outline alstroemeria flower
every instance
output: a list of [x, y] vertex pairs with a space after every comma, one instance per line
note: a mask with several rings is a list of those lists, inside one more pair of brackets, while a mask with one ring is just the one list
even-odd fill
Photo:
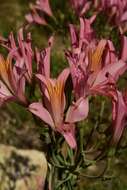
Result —
[[[109, 40], [101, 40], [97, 44], [97, 40], [92, 40], [87, 44], [85, 39], [85, 35], [81, 40], [81, 36], [79, 39], [76, 35], [72, 35], [71, 31], [71, 39], [73, 36], [73, 42], [72, 50], [65, 53], [67, 57], [70, 67], [71, 75], [72, 79], [75, 98], [77, 100], [82, 97], [86, 98], [90, 95], [102, 95], [107, 96], [111, 98], [113, 103], [113, 122], [114, 124], [112, 141], [118, 141], [122, 134], [124, 128], [125, 122], [125, 118], [127, 111], [124, 101], [121, 95], [117, 92], [116, 83], [119, 78], [127, 69], [127, 65], [125, 61], [127, 60], [126, 53], [127, 41], [125, 35], [123, 38], [121, 51], [118, 56], [116, 52], [112, 42]], [[85, 109], [85, 103], [84, 106]], [[88, 106], [88, 101], [87, 104]], [[115, 112], [115, 117], [114, 115]]]
[[[116, 62], [114, 62], [115, 60], [114, 54], [111, 50], [111, 52], [107, 52], [107, 47], [109, 48], [110, 43], [103, 39], [99, 42], [97, 46], [94, 45], [96, 44], [93, 44], [79, 53], [67, 52], [66, 55], [69, 62], [72, 79], [75, 98], [77, 100], [82, 97], [86, 97], [86, 98], [90, 95], [104, 95], [115, 99], [116, 97], [116, 92], [115, 94], [116, 88], [116, 83], [120, 76], [127, 70], [127, 65], [125, 61], [119, 60], [118, 61], [116, 57]], [[105, 56], [107, 57], [108, 55], [107, 61], [104, 61]], [[112, 49], [110, 46], [110, 50]], [[106, 62], [109, 61], [109, 63]], [[108, 58], [110, 57], [111, 59]]]
[[[95, 19], [96, 17], [95, 15], [88, 19], [86, 19], [80, 18], [80, 31], [78, 31], [76, 27], [74, 25], [70, 25], [70, 32], [71, 40], [72, 50], [66, 52], [66, 56], [68, 60], [70, 67], [73, 85], [74, 93], [76, 99], [77, 101], [80, 97], [84, 96], [84, 90], [86, 86], [87, 85], [83, 82], [86, 81], [88, 77], [87, 74], [87, 70], [86, 72], [88, 65], [88, 60], [87, 56], [88, 52], [88, 47], [90, 43], [91, 45], [91, 40], [93, 43], [94, 37], [94, 33], [92, 28], [91, 25]], [[78, 34], [79, 32], [79, 36]]]
[[69, 62], [71, 72], [72, 80], [73, 84], [74, 92], [76, 99], [81, 98], [79, 97], [85, 96], [87, 95], [91, 84], [88, 84], [89, 80], [90, 76], [91, 77], [90, 81], [92, 80], [92, 76], [98, 75], [98, 72], [101, 68], [102, 55], [106, 44], [106, 40], [101, 40], [97, 47], [89, 47], [89, 49], [84, 49], [79, 53], [67, 52], [66, 55]]
[[11, 55], [8, 55], [7, 59], [5, 60], [1, 54], [0, 56], [0, 102], [1, 104], [9, 100], [12, 100], [17, 101], [25, 105], [27, 105], [27, 102], [24, 94], [25, 88], [25, 80], [24, 73], [25, 73], [24, 69], [19, 68], [16, 64], [12, 66], [12, 62]]
[[[72, 50], [66, 52], [66, 56], [68, 60], [70, 67], [73, 85], [74, 93], [76, 100], [81, 97], [92, 93], [95, 92], [95, 94], [99, 93], [103, 94], [109, 92], [110, 84], [112, 88], [113, 87], [114, 87], [117, 80], [122, 73], [124, 73], [127, 68], [127, 64], [125, 63], [126, 59], [126, 53], [127, 41], [125, 36], [122, 37], [123, 39], [121, 51], [119, 55], [117, 54], [112, 42], [108, 40], [103, 39], [99, 41], [95, 38], [94, 39], [93, 31], [91, 25], [91, 24], [94, 20], [96, 16], [93, 16], [88, 20], [80, 18], [80, 29], [79, 36], [77, 30], [72, 24], [70, 27], [70, 33], [72, 46]], [[87, 23], [88, 31], [85, 28], [85, 23]]]
[[66, 140], [70, 147], [75, 148], [76, 146], [76, 142], [74, 134], [75, 132], [75, 127], [74, 123], [83, 119], [86, 112], [86, 116], [88, 111], [88, 107], [87, 106], [84, 110], [83, 98], [82, 98], [72, 105], [69, 108], [67, 112], [66, 117], [64, 111], [65, 111], [66, 101], [64, 91], [64, 86], [70, 72], [69, 69], [64, 69], [62, 73], [60, 74], [56, 80], [54, 79], [48, 78], [42, 75], [43, 74], [38, 74], [36, 75], [38, 79], [43, 83], [42, 88], [44, 89], [41, 89], [46, 97], [47, 97], [48, 103], [47, 101], [44, 107], [42, 103], [37, 102], [33, 103], [29, 106], [29, 110], [40, 118], [46, 123], [54, 130], [62, 134]]
[[117, 92], [117, 96], [116, 101], [114, 98], [112, 102], [113, 104], [113, 111], [112, 109], [113, 115], [113, 136], [111, 142], [113, 144], [114, 144], [118, 143], [122, 135], [126, 124], [127, 114], [127, 93], [125, 93], [125, 94], [118, 91]]
[[[49, 2], [49, 0], [36, 0], [36, 4], [35, 5], [31, 4], [30, 5], [30, 11], [32, 11], [25, 16], [26, 20], [30, 23], [35, 23], [43, 25], [46, 25], [47, 23], [43, 15], [44, 13], [51, 17], [52, 15], [53, 17], [53, 15]], [[39, 14], [40, 13], [42, 14]]]
[[81, 16], [86, 13], [89, 9], [90, 7], [90, 3], [91, 5], [90, 1], [84, 0], [70, 0], [71, 5], [75, 11], [77, 15]]
[[116, 54], [114, 47], [111, 41], [101, 40], [98, 45], [93, 55], [91, 54], [93, 53], [89, 53], [90, 57], [88, 60], [88, 65], [90, 65], [91, 74], [89, 76], [87, 82], [88, 88], [90, 91], [90, 93], [100, 94], [108, 96], [112, 96], [114, 94], [115, 97], [115, 93], [113, 93], [113, 88], [115, 92], [115, 85], [120, 76], [127, 70], [127, 65], [122, 55], [120, 60]]
[[28, 33], [26, 38], [25, 40], [23, 34], [23, 30], [21, 27], [18, 32], [18, 34], [17, 38], [18, 44], [16, 42], [14, 38], [14, 36], [12, 32], [10, 34], [8, 38], [8, 39], [1, 38], [0, 40], [0, 44], [6, 48], [9, 52], [12, 52], [13, 50], [13, 58], [16, 62], [16, 64], [17, 66], [22, 68], [23, 66], [26, 71], [25, 75], [28, 81], [30, 82], [32, 77], [32, 65], [33, 53], [31, 43], [31, 35], [32, 34]]

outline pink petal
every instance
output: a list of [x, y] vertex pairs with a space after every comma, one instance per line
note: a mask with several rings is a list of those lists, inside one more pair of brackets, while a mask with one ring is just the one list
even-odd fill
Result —
[[75, 62], [77, 61], [72, 54], [68, 51], [67, 53], [66, 51], [66, 56], [70, 66], [70, 70], [73, 86], [74, 93], [76, 100], [80, 98], [82, 96], [84, 96], [84, 89], [85, 85], [84, 81], [86, 80], [86, 76], [85, 67], [83, 64], [82, 66], [85, 55], [83, 55], [84, 51], [81, 55], [80, 53], [80, 57], [78, 61], [79, 62]]
[[50, 16], [53, 16], [49, 2], [49, 0], [37, 0], [36, 3], [38, 5], [35, 5], [36, 8], [46, 13]]
[[71, 123], [77, 122], [85, 119], [88, 115], [89, 107], [88, 102], [88, 98], [83, 98], [82, 96], [79, 100], [69, 107], [69, 109], [67, 113], [65, 121]]
[[113, 134], [112, 143], [117, 143], [120, 139], [122, 135], [126, 122], [127, 112], [127, 106], [126, 106], [121, 92], [117, 91], [118, 97], [117, 101], [115, 103], [114, 101], [113, 108], [113, 120], [114, 124], [113, 129]]
[[40, 52], [37, 50], [36, 51], [36, 56], [38, 67], [38, 71], [39, 73], [44, 75], [45, 76], [49, 78], [50, 76], [50, 61], [51, 49], [53, 44], [54, 38], [55, 37], [51, 36], [48, 41], [48, 47], [43, 50]]
[[3, 97], [8, 96], [6, 97], [10, 96], [14, 96], [13, 95], [8, 89], [6, 85], [0, 80], [0, 97]]
[[45, 19], [43, 18], [45, 17], [40, 17], [34, 5], [32, 4], [30, 5], [31, 13], [27, 14], [25, 17], [26, 19], [29, 23], [34, 22], [38, 24], [46, 25], [47, 24]]
[[42, 103], [36, 102], [31, 104], [30, 103], [29, 110], [30, 111], [41, 119], [46, 123], [52, 127], [53, 129], [54, 127], [54, 123], [49, 112], [43, 107]]
[[127, 21], [127, 11], [125, 11], [122, 16], [121, 19], [122, 23], [123, 22]]
[[[111, 64], [110, 64], [106, 66], [98, 73], [96, 78], [93, 84], [93, 87], [102, 83], [107, 79], [106, 74], [108, 73], [113, 77], [115, 81], [117, 81], [120, 75], [121, 75], [125, 72], [127, 68], [127, 64], [121, 60], [115, 63]], [[89, 78], [89, 83], [91, 82]]]
[[17, 96], [20, 100], [26, 104], [27, 104], [27, 101], [25, 95], [25, 85], [26, 79], [25, 81], [25, 76], [21, 74], [17, 83], [18, 87], [17, 92]]
[[76, 141], [72, 133], [70, 132], [66, 132], [62, 133], [62, 134], [69, 145], [70, 147], [74, 149], [75, 147], [76, 149], [77, 143], [76, 145]]
[[18, 57], [19, 61], [18, 59], [19, 63], [21, 59], [24, 59], [24, 62], [27, 72], [26, 74], [28, 74], [28, 78], [31, 79], [32, 77], [32, 61], [33, 53], [31, 45], [31, 35], [29, 32], [27, 35], [26, 40], [24, 40], [23, 32], [23, 28], [20, 28], [18, 32], [18, 40], [19, 50], [18, 54], [19, 58]]
[[78, 46], [78, 41], [77, 32], [77, 28], [72, 24], [70, 24], [69, 27], [70, 31], [71, 43], [72, 47], [74, 47], [74, 48]]
[[127, 37], [126, 36], [122, 36], [122, 47], [121, 54], [121, 58], [123, 61], [127, 61]]
[[58, 79], [60, 81], [64, 84], [65, 84], [68, 77], [70, 73], [70, 69], [68, 68], [65, 69], [59, 74]]
[[[47, 89], [48, 89], [47, 78], [41, 74], [36, 74], [36, 76], [42, 83], [41, 83], [41, 92], [42, 92], [42, 94], [44, 94], [47, 100], [47, 101], [45, 100], [46, 102], [44, 103], [49, 104], [49, 101], [50, 101], [50, 97], [49, 97], [49, 94]], [[52, 80], [48, 78], [49, 81], [53, 84], [54, 83], [55, 84], [55, 81]], [[48, 101], [48, 102], [47, 102]]]
[[107, 43], [107, 48], [105, 49], [105, 53], [103, 63], [104, 61], [104, 66], [108, 65], [109, 64], [115, 63], [117, 60], [117, 58], [115, 48], [112, 42], [113, 41], [108, 40]]
[[16, 45], [13, 33], [12, 31], [9, 36], [9, 40], [11, 48], [10, 46], [11, 49], [16, 49], [17, 48]]
[[46, 25], [47, 24], [46, 20], [42, 17], [40, 17], [38, 13], [34, 12], [36, 13], [33, 13], [32, 17], [33, 15], [33, 21], [38, 24], [42, 25]]
[[88, 2], [85, 0], [70, 0], [70, 2], [72, 6], [72, 7], [78, 15], [82, 15], [88, 10], [90, 6], [90, 2]]
[[77, 143], [76, 145], [75, 132], [75, 128], [74, 124], [63, 124], [60, 128], [59, 132], [63, 135], [66, 141], [70, 147], [74, 149], [75, 147], [76, 149]]
[[91, 4], [91, 2], [86, 2], [86, 3], [83, 7], [80, 14], [81, 16], [86, 13], [89, 9]]
[[33, 17], [30, 13], [28, 14], [27, 15], [26, 13], [25, 18], [28, 22], [29, 23], [30, 23], [34, 22]]
[[61, 109], [63, 109], [63, 112], [66, 104], [66, 102], [64, 92], [64, 86], [69, 74], [70, 73], [68, 68], [67, 68], [65, 69], [64, 69], [58, 77], [58, 79], [52, 79], [44, 76], [45, 75], [40, 74], [36, 74], [36, 77], [42, 82], [41, 89], [42, 93], [44, 94], [46, 99], [45, 100], [45, 105], [46, 103], [48, 110], [49, 108], [49, 104], [50, 100], [48, 90], [49, 86], [48, 88], [48, 82], [50, 82], [54, 87], [56, 83], [56, 81], [58, 81], [59, 80], [61, 83], [63, 91], [62, 93], [61, 102]]
[[84, 40], [85, 39], [89, 41], [92, 39], [93, 35], [93, 30], [91, 26], [92, 22], [94, 22], [94, 21], [96, 17], [96, 15], [94, 15], [88, 19], [84, 18], [86, 19], [80, 18], [80, 32], [79, 37], [80, 35], [80, 41]]
[[17, 100], [16, 97], [12, 96], [4, 97], [2, 97], [2, 99], [0, 95], [0, 107], [1, 106], [6, 103], [10, 102], [14, 101], [13, 102]]
[[47, 85], [46, 77], [41, 74], [36, 74], [36, 76], [46, 87]]

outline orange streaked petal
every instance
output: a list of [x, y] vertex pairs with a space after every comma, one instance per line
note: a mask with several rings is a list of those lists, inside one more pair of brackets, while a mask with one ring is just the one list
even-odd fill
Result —
[[8, 78], [8, 66], [9, 64], [7, 60], [6, 62], [1, 54], [0, 56], [0, 77], [3, 82], [9, 87], [10, 87], [10, 84]]
[[47, 81], [47, 89], [49, 94], [51, 107], [52, 111], [52, 115], [54, 122], [57, 128], [58, 125], [59, 127], [59, 125], [62, 121], [63, 111], [62, 102], [63, 104], [64, 92], [64, 83], [63, 83], [60, 81], [56, 81], [54, 85], [48, 80]]
[[6, 62], [3, 57], [4, 56], [0, 55], [0, 75], [3, 80], [5, 79], [3, 78], [7, 78], [7, 71]]
[[7, 85], [8, 89], [12, 92], [13, 92], [13, 89], [12, 84], [14, 84], [14, 79], [12, 75], [13, 71], [12, 70], [12, 61], [10, 56], [8, 55], [7, 59], [5, 60], [3, 56], [0, 54], [0, 77], [4, 84]]
[[102, 57], [104, 50], [105, 47], [107, 42], [106, 40], [102, 39], [99, 43], [97, 47], [92, 56], [90, 62], [91, 60], [91, 71], [94, 71], [95, 72], [100, 70], [101, 68], [101, 63]]

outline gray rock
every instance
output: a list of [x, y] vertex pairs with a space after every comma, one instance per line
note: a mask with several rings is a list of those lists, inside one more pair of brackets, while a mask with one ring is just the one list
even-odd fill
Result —
[[47, 161], [45, 157], [44, 153], [34, 150], [20, 150], [13, 147], [12, 146], [0, 145], [0, 190], [43, 190], [44, 188], [44, 184], [47, 173]]

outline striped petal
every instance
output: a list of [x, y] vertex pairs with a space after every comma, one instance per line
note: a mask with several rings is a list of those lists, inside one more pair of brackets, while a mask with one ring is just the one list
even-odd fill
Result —
[[46, 123], [52, 127], [53, 129], [54, 127], [54, 123], [49, 112], [43, 107], [42, 103], [36, 102], [31, 104], [30, 103], [29, 110], [30, 111], [41, 119]]
[[66, 120], [65, 121], [70, 123], [74, 123], [85, 119], [88, 115], [89, 107], [88, 102], [88, 98], [83, 98], [83, 97], [79, 99], [78, 98], [77, 102], [70, 106], [67, 113], [66, 118]]

